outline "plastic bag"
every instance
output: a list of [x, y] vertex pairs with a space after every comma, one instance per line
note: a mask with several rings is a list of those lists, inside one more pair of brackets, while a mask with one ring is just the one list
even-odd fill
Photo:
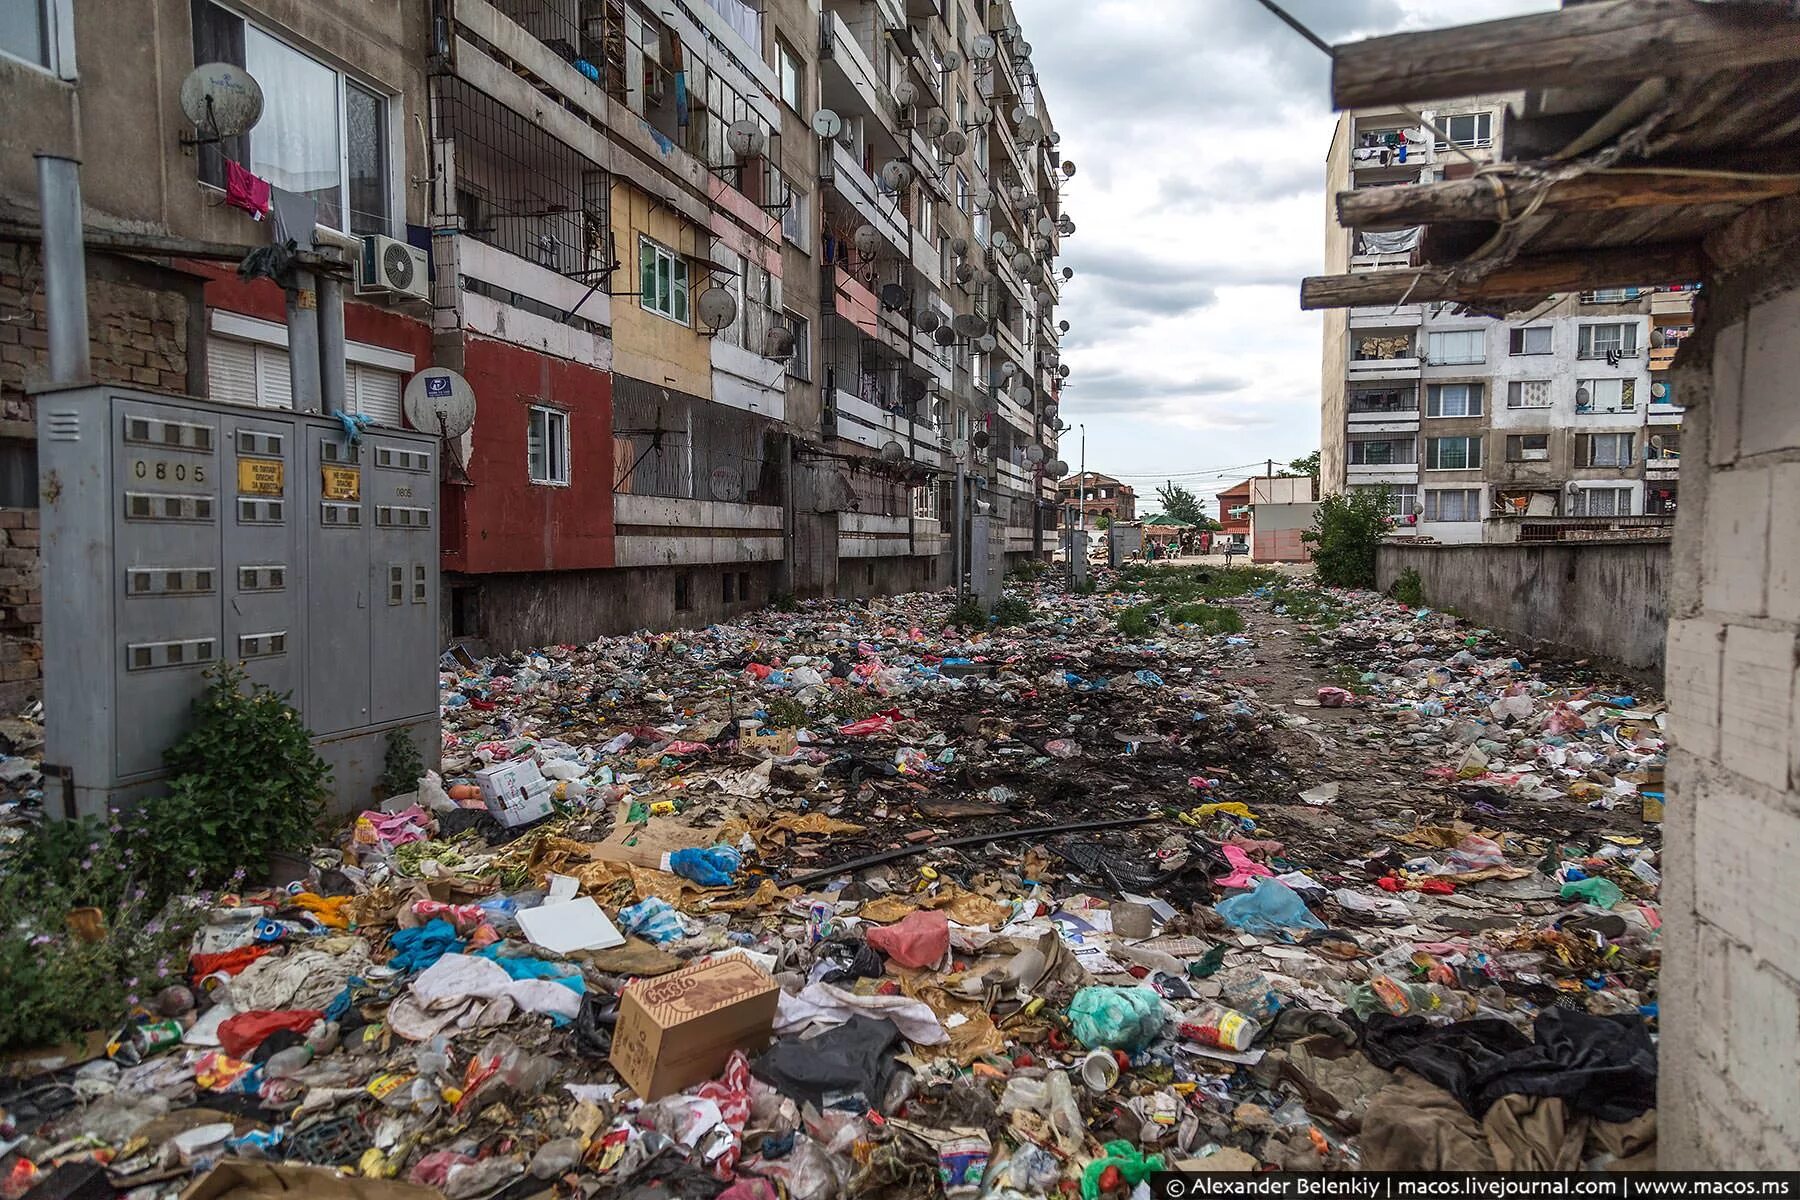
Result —
[[1602, 877], [1594, 877], [1563, 883], [1560, 894], [1563, 900], [1576, 899], [1609, 910], [1623, 898], [1623, 890], [1611, 881]]
[[1325, 929], [1324, 923], [1311, 913], [1297, 893], [1272, 877], [1257, 880], [1254, 891], [1227, 899], [1215, 906], [1215, 911], [1234, 928], [1266, 936], [1277, 935], [1288, 929]]
[[1443, 869], [1444, 874], [1456, 875], [1473, 873], [1494, 867], [1502, 867], [1506, 865], [1505, 853], [1495, 841], [1475, 834], [1470, 834], [1462, 839], [1448, 858]]
[[670, 855], [670, 869], [675, 873], [704, 887], [731, 887], [742, 864], [741, 854], [730, 846], [718, 845], [707, 849], [690, 848], [678, 850]]
[[1014, 1076], [1009, 1079], [1000, 1099], [999, 1108], [1002, 1113], [1031, 1112], [1046, 1118], [1060, 1148], [1066, 1153], [1080, 1149], [1085, 1137], [1085, 1124], [1068, 1073], [1061, 1070], [1050, 1070], [1041, 1080], [1023, 1076]]
[[657, 897], [649, 897], [639, 902], [620, 910], [619, 917], [625, 932], [638, 935], [660, 944], [676, 940], [684, 934], [679, 915], [672, 904]]
[[1083, 1200], [1097, 1200], [1103, 1189], [1103, 1180], [1110, 1171], [1115, 1172], [1124, 1183], [1134, 1188], [1152, 1173], [1164, 1169], [1164, 1161], [1161, 1155], [1144, 1155], [1141, 1150], [1127, 1141], [1119, 1140], [1106, 1143], [1101, 1157], [1091, 1162], [1082, 1170], [1081, 1193]]
[[1096, 986], [1080, 989], [1071, 1001], [1068, 1012], [1075, 1035], [1084, 1045], [1137, 1051], [1142, 1049], [1159, 1036], [1167, 1020], [1167, 1013], [1160, 996], [1145, 987], [1119, 988]]
[[913, 912], [893, 925], [870, 929], [865, 937], [869, 945], [887, 954], [892, 961], [903, 967], [920, 968], [931, 966], [943, 960], [949, 948], [949, 920], [945, 913], [933, 909]]

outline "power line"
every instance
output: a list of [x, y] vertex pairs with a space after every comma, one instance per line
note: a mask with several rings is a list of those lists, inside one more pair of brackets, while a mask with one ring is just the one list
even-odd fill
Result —
[[1333, 47], [1313, 32], [1297, 19], [1289, 14], [1272, 0], [1258, 0], [1263, 6], [1296, 32], [1329, 57], [1334, 55]]

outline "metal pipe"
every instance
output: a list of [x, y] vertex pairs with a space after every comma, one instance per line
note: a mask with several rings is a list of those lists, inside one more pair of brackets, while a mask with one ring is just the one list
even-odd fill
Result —
[[795, 593], [795, 564], [796, 524], [793, 438], [784, 434], [781, 439], [781, 461], [784, 494], [782, 535], [783, 541], [783, 557], [777, 572], [778, 593], [792, 597]]
[[347, 409], [347, 378], [343, 282], [333, 274], [319, 274], [318, 279], [318, 315], [319, 363], [322, 410], [325, 415], [335, 415]]
[[966, 554], [965, 549], [965, 473], [963, 456], [958, 456], [956, 462], [953, 509], [953, 576], [956, 590], [960, 595], [965, 587]]
[[37, 153], [37, 161], [44, 283], [46, 303], [50, 381], [53, 385], [86, 383], [91, 377], [83, 221], [79, 160], [46, 153]]
[[320, 339], [315, 274], [309, 270], [296, 270], [297, 287], [286, 292], [286, 318], [289, 340], [290, 385], [292, 405], [296, 412], [320, 413]]

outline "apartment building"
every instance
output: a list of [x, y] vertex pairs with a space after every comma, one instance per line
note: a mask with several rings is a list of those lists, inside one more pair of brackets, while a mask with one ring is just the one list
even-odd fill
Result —
[[[1676, 502], [1681, 409], [1665, 375], [1676, 344], [1691, 326], [1692, 291], [1674, 286], [1561, 295], [1532, 311], [1498, 319], [1435, 303], [1365, 306], [1326, 313], [1322, 367], [1322, 485], [1327, 491], [1386, 488], [1401, 532], [1448, 542], [1503, 541], [1559, 536], [1578, 528], [1654, 523], [1672, 516]], [[1340, 117], [1328, 159], [1328, 196], [1349, 190], [1468, 177], [1494, 158], [1509, 98], [1486, 97], [1419, 111], [1426, 124], [1402, 110], [1359, 110]], [[1329, 271], [1376, 271], [1414, 265], [1420, 230], [1352, 232], [1327, 214], [1326, 243]]]
[[1061, 526], [1068, 529], [1081, 528], [1091, 529], [1101, 515], [1124, 523], [1137, 520], [1135, 489], [1113, 477], [1097, 472], [1090, 471], [1062, 479], [1058, 489], [1058, 501], [1062, 510]]
[[[404, 382], [426, 365], [457, 369], [477, 395], [474, 428], [447, 443], [440, 495], [444, 633], [508, 648], [649, 626], [704, 623], [782, 595], [858, 594], [948, 584], [973, 555], [956, 537], [955, 516], [996, 512], [1011, 554], [1041, 553], [1051, 521], [1059, 371], [1055, 251], [1068, 230], [1058, 186], [1067, 176], [1018, 21], [1003, 0], [434, 0], [375, 7], [343, 0], [158, 0], [106, 18], [70, 0], [24, 0], [25, 18], [0, 29], [0, 85], [12, 99], [13, 147], [82, 158], [97, 377], [256, 405], [321, 410], [318, 384], [288, 370], [288, 314], [330, 288], [345, 294], [347, 410], [399, 426]], [[35, 686], [34, 410], [26, 385], [42, 371], [45, 345], [31, 154], [0, 160], [0, 210], [10, 221], [0, 263], [0, 421], [0, 685]], [[244, 135], [216, 137], [185, 120], [176, 96], [187, 73], [209, 61], [236, 64], [263, 85], [263, 118]], [[237, 276], [236, 263], [273, 235], [228, 184], [245, 177], [268, 187], [326, 264], [295, 288]], [[331, 271], [331, 255], [382, 264], [374, 273]]]

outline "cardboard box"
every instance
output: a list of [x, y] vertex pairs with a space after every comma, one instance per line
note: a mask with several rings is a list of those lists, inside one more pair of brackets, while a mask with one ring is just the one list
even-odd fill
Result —
[[734, 1050], [759, 1052], [769, 1041], [778, 1003], [779, 985], [767, 974], [742, 957], [713, 959], [654, 979], [637, 980], [623, 990], [610, 1058], [611, 1064], [639, 1096], [653, 1101], [717, 1076]]
[[551, 791], [553, 784], [543, 777], [535, 761], [527, 758], [495, 764], [474, 773], [484, 803], [495, 819], [510, 828], [541, 819], [552, 814]]

